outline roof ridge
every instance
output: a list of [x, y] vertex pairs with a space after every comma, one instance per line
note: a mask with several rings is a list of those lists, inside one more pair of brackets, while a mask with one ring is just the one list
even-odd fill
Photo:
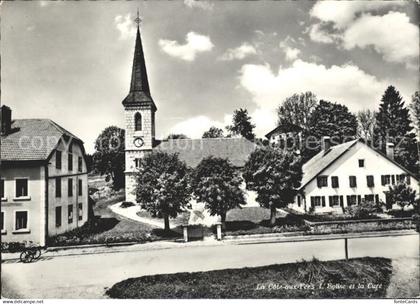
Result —
[[61, 133], [65, 133], [70, 136], [76, 139], [77, 140], [79, 140], [83, 142], [83, 141], [72, 133], [70, 132], [66, 129], [55, 122], [51, 119], [45, 119], [47, 120]]

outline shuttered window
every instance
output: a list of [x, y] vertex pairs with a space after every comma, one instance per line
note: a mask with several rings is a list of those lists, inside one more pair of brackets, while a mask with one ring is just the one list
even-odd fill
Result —
[[339, 188], [339, 181], [338, 176], [332, 176], [331, 179], [332, 188]]
[[349, 184], [351, 188], [353, 188], [357, 187], [357, 183], [356, 176], [349, 176]]

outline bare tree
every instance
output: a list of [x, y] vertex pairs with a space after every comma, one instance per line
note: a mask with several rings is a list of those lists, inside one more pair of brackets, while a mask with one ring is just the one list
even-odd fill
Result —
[[363, 138], [368, 141], [371, 141], [373, 137], [373, 133], [375, 124], [375, 115], [376, 115], [374, 111], [367, 109], [365, 110], [360, 111], [357, 113], [358, 125], [358, 129], [357, 133], [359, 137]]

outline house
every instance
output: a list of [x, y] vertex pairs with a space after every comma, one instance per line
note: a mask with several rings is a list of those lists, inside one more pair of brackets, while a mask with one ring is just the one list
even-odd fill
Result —
[[280, 146], [285, 144], [287, 140], [291, 140], [291, 139], [295, 141], [294, 143], [295, 147], [299, 147], [300, 141], [301, 141], [302, 129], [300, 126], [292, 124], [283, 124], [278, 126], [266, 134], [265, 137], [268, 139], [271, 146]]
[[250, 154], [256, 149], [257, 145], [243, 138], [190, 139], [178, 139], [163, 141], [157, 140], [155, 137], [156, 128], [155, 123], [155, 115], [157, 108], [151, 95], [150, 90], [139, 26], [137, 26], [137, 30], [131, 80], [129, 93], [124, 99], [122, 103], [124, 107], [125, 123], [125, 185], [126, 201], [136, 202], [135, 191], [136, 183], [135, 176], [142, 157], [154, 150], [163, 151], [169, 153], [177, 153], [180, 159], [186, 162], [188, 166], [194, 167], [205, 157], [211, 156], [227, 158], [237, 167], [242, 167]]
[[[290, 207], [301, 212], [307, 212], [311, 210], [315, 212], [342, 212], [343, 208], [360, 203], [364, 200], [377, 202], [382, 201], [391, 207], [392, 203], [388, 198], [387, 193], [389, 186], [403, 181], [417, 190], [418, 179], [411, 173], [394, 161], [394, 146], [390, 142], [387, 146], [387, 151], [386, 155], [375, 150], [360, 139], [347, 142], [335, 146], [331, 146], [329, 137], [324, 137], [322, 141], [322, 151], [303, 165], [303, 176], [299, 193]], [[399, 208], [394, 204], [391, 208]]]
[[48, 236], [56, 235], [83, 225], [88, 220], [88, 194], [87, 171], [83, 142], [77, 137], [49, 119], [18, 119], [12, 120], [12, 112], [8, 106], [1, 106], [1, 172], [0, 176], [1, 208], [1, 234], [2, 242], [17, 242], [30, 241], [44, 246]]

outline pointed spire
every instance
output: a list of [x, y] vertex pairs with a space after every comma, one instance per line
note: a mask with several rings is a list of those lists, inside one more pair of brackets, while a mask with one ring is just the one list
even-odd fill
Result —
[[124, 99], [123, 104], [125, 106], [129, 106], [131, 105], [136, 106], [140, 104], [146, 104], [150, 103], [155, 108], [156, 108], [153, 101], [151, 96], [150, 91], [146, 67], [144, 56], [140, 31], [140, 24], [141, 20], [139, 16], [139, 12], [137, 10], [137, 18], [134, 20], [137, 24], [137, 30], [133, 62], [130, 89], [128, 96]]

